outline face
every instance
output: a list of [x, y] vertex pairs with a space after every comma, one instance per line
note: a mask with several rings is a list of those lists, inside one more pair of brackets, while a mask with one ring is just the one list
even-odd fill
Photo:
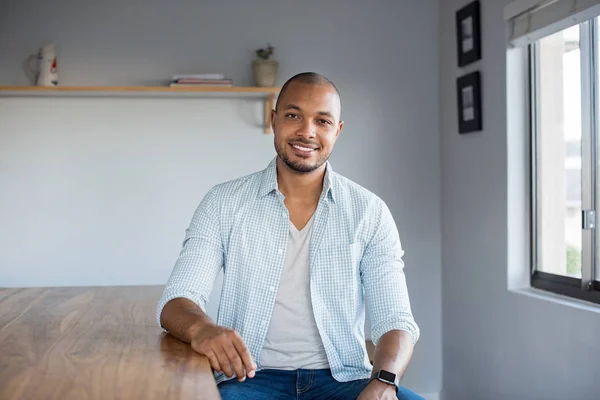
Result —
[[279, 102], [277, 111], [272, 111], [272, 125], [274, 136], [275, 148], [280, 159], [292, 170], [301, 173], [308, 173], [316, 170], [324, 164], [330, 156], [344, 123], [340, 120], [341, 108], [339, 96], [334, 88], [328, 85], [315, 85], [293, 82], [287, 88]]

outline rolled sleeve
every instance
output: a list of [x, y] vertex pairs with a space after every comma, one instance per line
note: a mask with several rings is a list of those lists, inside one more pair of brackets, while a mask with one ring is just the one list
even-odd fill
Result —
[[361, 276], [371, 320], [371, 339], [375, 345], [384, 334], [392, 330], [403, 330], [411, 334], [414, 344], [418, 341], [420, 334], [419, 328], [413, 317], [408, 292], [404, 270], [404, 263], [402, 258], [404, 254], [397, 229], [390, 211], [385, 203], [379, 199], [378, 223], [371, 239], [366, 246], [361, 261]]
[[216, 278], [223, 264], [223, 247], [221, 237], [219, 211], [219, 198], [216, 187], [209, 191], [199, 204], [186, 231], [181, 250], [162, 295], [157, 304], [156, 317], [158, 323], [161, 327], [160, 319], [164, 306], [171, 300], [177, 298], [186, 298], [194, 302], [205, 312], [208, 298], [211, 292]]

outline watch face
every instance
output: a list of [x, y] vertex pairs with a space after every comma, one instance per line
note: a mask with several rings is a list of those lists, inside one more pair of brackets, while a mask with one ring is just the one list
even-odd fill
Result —
[[394, 382], [396, 377], [396, 375], [390, 372], [383, 370], [382, 369], [379, 373], [379, 376], [380, 378], [390, 382]]

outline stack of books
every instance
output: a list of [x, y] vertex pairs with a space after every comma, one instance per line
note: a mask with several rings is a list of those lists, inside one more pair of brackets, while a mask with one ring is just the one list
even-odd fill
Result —
[[174, 75], [170, 83], [169, 87], [200, 87], [198, 86], [207, 87], [231, 87], [233, 83], [231, 79], [226, 79], [223, 73], [209, 73], [207, 74], [184, 74]]

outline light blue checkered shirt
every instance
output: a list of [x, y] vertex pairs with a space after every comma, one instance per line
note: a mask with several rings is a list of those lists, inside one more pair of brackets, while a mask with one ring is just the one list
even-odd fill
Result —
[[[369, 308], [372, 331], [371, 339], [376, 344], [382, 335], [391, 330], [404, 330], [410, 333], [415, 344], [419, 336], [419, 329], [413, 318], [404, 274], [403, 251], [396, 226], [388, 207], [381, 199], [361, 186], [334, 172], [328, 162], [321, 196], [314, 217], [310, 247], [310, 288], [314, 315], [334, 378], [341, 382], [369, 378], [372, 369], [365, 346], [364, 324], [365, 320], [365, 301]], [[260, 355], [269, 325], [283, 268], [289, 233], [290, 216], [284, 203], [284, 195], [277, 189], [276, 158], [262, 171], [214, 186], [201, 201], [186, 232], [181, 252], [157, 307], [157, 319], [160, 325], [160, 315], [165, 304], [172, 299], [181, 297], [190, 299], [206, 312], [206, 303], [218, 273], [223, 267], [224, 279], [216, 324], [238, 331], [261, 370]], [[217, 384], [228, 379], [223, 373], [215, 373]]]

